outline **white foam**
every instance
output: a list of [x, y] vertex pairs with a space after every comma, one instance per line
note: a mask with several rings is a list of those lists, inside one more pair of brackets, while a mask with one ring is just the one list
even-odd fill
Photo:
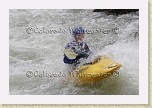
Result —
[[[129, 14], [116, 17], [117, 16], [109, 16], [102, 14], [92, 13], [91, 10], [43, 10], [23, 10], [25, 11], [17, 10], [10, 10], [10, 41], [9, 39], [10, 46], [10, 93], [13, 94], [50, 94], [91, 94], [108, 94], [112, 91], [112, 94], [131, 94], [129, 95], [139, 94], [139, 83], [138, 78], [139, 66], [139, 56], [138, 39], [134, 39], [134, 31], [138, 33], [138, 16], [133, 14]], [[39, 79], [37, 83], [31, 79], [29, 84], [28, 93], [25, 87], [23, 92], [22, 89], [23, 84], [15, 82], [13, 77], [19, 77], [25, 75], [27, 71], [31, 70], [34, 71], [38, 70], [42, 72], [44, 70], [48, 72], [59, 72], [60, 69], [63, 73], [67, 73], [69, 70], [63, 62], [63, 50], [65, 46], [71, 39], [72, 34], [68, 31], [69, 27], [73, 27], [76, 25], [80, 25], [87, 29], [111, 29], [116, 26], [119, 27], [120, 30], [118, 35], [111, 32], [107, 34], [102, 33], [98, 34], [85, 34], [85, 40], [93, 51], [96, 51], [96, 55], [105, 54], [113, 59], [118, 62], [122, 64], [122, 69], [120, 69], [120, 77], [111, 80], [118, 84], [111, 87], [112, 82], [107, 80], [105, 81], [104, 88], [94, 90], [89, 86], [77, 88], [72, 85], [66, 85], [62, 86], [61, 83], [63, 80], [63, 78], [45, 78]], [[44, 28], [51, 30], [60, 28], [65, 29], [68, 33], [64, 34], [59, 33], [57, 34], [37, 34], [39, 33], [27, 34], [25, 28], [30, 27], [42, 29], [44, 25]], [[25, 78], [23, 82], [28, 82], [29, 79]], [[50, 87], [52, 90], [44, 90]], [[104, 89], [106, 88], [110, 88], [108, 91]], [[53, 82], [55, 83], [48, 83], [48, 81]], [[21, 92], [15, 92], [19, 90]], [[18, 86], [21, 88], [16, 88]], [[117, 89], [114, 87], [117, 86]], [[127, 86], [124, 85], [127, 84]], [[100, 87], [96, 86], [98, 88]], [[34, 87], [34, 89], [31, 88]]]

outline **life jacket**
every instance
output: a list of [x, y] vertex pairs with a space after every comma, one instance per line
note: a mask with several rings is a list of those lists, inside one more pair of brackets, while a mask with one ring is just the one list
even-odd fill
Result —
[[[90, 50], [88, 46], [85, 42], [81, 41], [83, 42], [72, 41], [72, 42], [67, 44], [65, 48], [65, 49], [69, 49], [69, 48], [73, 50], [74, 52], [78, 54], [82, 52], [87, 53], [91, 52], [90, 51]], [[69, 59], [64, 53], [64, 58], [63, 59], [64, 63], [71, 64], [72, 64], [77, 61], [79, 60], [77, 59]]]

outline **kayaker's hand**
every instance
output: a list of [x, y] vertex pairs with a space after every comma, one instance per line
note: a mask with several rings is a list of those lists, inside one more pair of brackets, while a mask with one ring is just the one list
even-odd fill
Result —
[[83, 56], [83, 58], [87, 59], [89, 55], [85, 53], [86, 54], [81, 55]]
[[87, 59], [89, 55], [85, 53], [81, 52], [83, 53], [78, 54], [77, 59], [84, 58], [86, 58]]

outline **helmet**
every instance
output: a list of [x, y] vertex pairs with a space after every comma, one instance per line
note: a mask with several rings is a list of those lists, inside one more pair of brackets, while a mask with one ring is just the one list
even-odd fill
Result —
[[82, 27], [75, 27], [72, 32], [73, 32], [74, 37], [76, 34], [84, 34], [84, 29], [83, 31]]

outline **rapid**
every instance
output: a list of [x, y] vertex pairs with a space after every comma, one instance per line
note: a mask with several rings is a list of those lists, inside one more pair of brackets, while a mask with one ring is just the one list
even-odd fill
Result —
[[[62, 10], [58, 9], [46, 10], [33, 10], [29, 9], [25, 10], [14, 9], [10, 9], [9, 12], [9, 94], [12, 95], [138, 95], [139, 93], [139, 27], [139, 12], [120, 15], [108, 15], [102, 12], [100, 13], [92, 12], [92, 9], [84, 9], [76, 10], [72, 9]], [[86, 31], [84, 40], [94, 54], [94, 56], [102, 55], [103, 54], [115, 61], [123, 65], [119, 70], [119, 76], [116, 77], [114, 76], [109, 77], [97, 82], [81, 85], [75, 85], [72, 81], [68, 79], [69, 75], [69, 70], [71, 70], [71, 67], [63, 62], [63, 52], [65, 47], [67, 43], [73, 40], [73, 37], [71, 31], [74, 26], [79, 26], [83, 27]], [[84, 62], [88, 62], [93, 59], [93, 57], [83, 61]]]

